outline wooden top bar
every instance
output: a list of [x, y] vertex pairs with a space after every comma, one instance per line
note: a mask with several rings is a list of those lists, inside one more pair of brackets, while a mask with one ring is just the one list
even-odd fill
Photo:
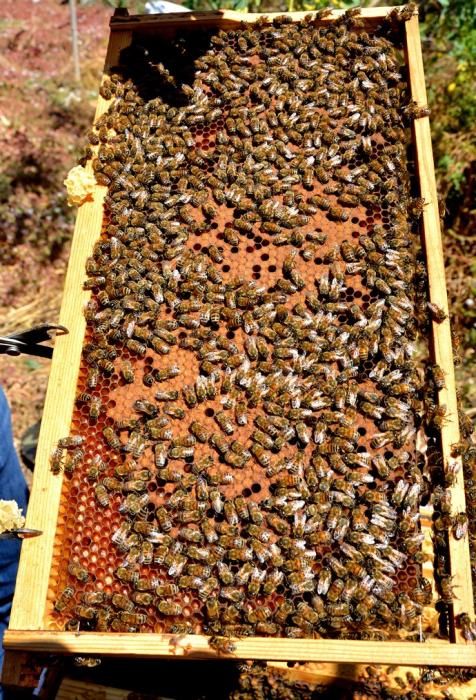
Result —
[[[192, 12], [143, 15], [128, 15], [122, 11], [113, 15], [110, 21], [110, 27], [112, 32], [128, 29], [144, 29], [156, 26], [198, 24], [202, 26], [216, 26], [218, 21], [221, 27], [225, 28], [234, 24], [253, 23], [264, 16], [271, 20], [284, 15], [289, 16], [296, 22], [319, 13], [315, 12], [303, 12], [245, 13], [228, 10], [219, 10], [211, 12]], [[390, 11], [404, 6], [400, 5], [393, 7], [382, 7], [362, 8], [360, 16], [365, 20], [377, 20], [385, 18]], [[332, 22], [347, 10], [332, 9], [329, 14], [319, 20], [324, 23]]]

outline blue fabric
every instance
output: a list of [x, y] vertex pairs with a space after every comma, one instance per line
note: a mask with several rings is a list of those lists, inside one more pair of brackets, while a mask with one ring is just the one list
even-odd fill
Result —
[[[3, 391], [0, 386], [0, 499], [16, 501], [25, 515], [28, 497], [28, 489], [14, 447], [12, 435], [9, 405]], [[10, 540], [0, 540], [0, 670], [3, 662], [3, 636], [8, 623], [15, 584], [21, 545], [20, 541]], [[0, 700], [3, 696], [0, 685]]]

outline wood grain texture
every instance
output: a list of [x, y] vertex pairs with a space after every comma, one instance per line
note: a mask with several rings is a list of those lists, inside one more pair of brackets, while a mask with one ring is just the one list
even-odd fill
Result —
[[233, 640], [236, 650], [231, 654], [219, 654], [208, 646], [208, 637], [200, 635], [187, 635], [118, 633], [26, 631], [8, 630], [5, 636], [5, 648], [62, 654], [140, 657], [185, 657], [191, 659], [233, 658], [238, 659], [260, 659], [286, 661], [303, 660], [327, 662], [361, 663], [391, 663], [395, 665], [436, 665], [469, 666], [476, 665], [476, 644], [453, 644], [440, 640], [433, 640], [423, 643], [392, 641], [388, 642], [321, 639], [294, 639], [254, 637]]
[[[253, 23], [264, 16], [271, 20], [284, 14], [296, 21], [318, 14], [314, 12], [297, 12], [285, 13], [281, 12], [269, 13], [245, 13], [228, 10], [219, 10], [212, 12], [197, 12], [143, 15], [114, 15], [110, 21], [111, 31], [120, 31], [126, 29], [143, 29], [154, 27], [171, 25], [178, 26], [182, 25], [187, 26], [191, 23], [203, 26], [219, 26], [225, 29], [231, 26], [244, 23], [248, 24]], [[389, 11], [396, 7], [373, 7], [371, 8], [362, 8], [360, 16], [365, 20], [377, 20], [385, 18]], [[346, 10], [339, 10], [333, 9], [324, 17], [319, 20], [325, 23], [330, 22], [344, 14]]]
[[[59, 323], [68, 329], [70, 333], [56, 337], [37, 450], [33, 482], [25, 526], [43, 531], [41, 536], [23, 541], [10, 622], [10, 626], [15, 629], [43, 629], [48, 586], [50, 577], [54, 542], [59, 511], [62, 485], [62, 474], [54, 475], [50, 468], [50, 455], [58, 440], [69, 434], [82, 348], [86, 324], [83, 309], [91, 293], [82, 289], [85, 276], [85, 264], [101, 231], [103, 215], [103, 204], [106, 188], [96, 186], [92, 201], [86, 201], [78, 210], [65, 282]], [[119, 50], [130, 42], [130, 33], [125, 32], [114, 35], [108, 46], [105, 70], [116, 62]], [[95, 117], [95, 121], [107, 110], [108, 102], [99, 96]], [[92, 173], [90, 161], [86, 168]]]
[[62, 485], [62, 475], [54, 475], [50, 468], [50, 455], [59, 438], [69, 435], [75, 393], [72, 388], [76, 385], [85, 326], [83, 310], [87, 295], [82, 289], [84, 263], [91, 250], [102, 220], [102, 196], [96, 191], [93, 201], [83, 204], [78, 214], [64, 290], [59, 322], [69, 330], [69, 334], [56, 338], [37, 451], [32, 491], [27, 514], [26, 527], [39, 529], [44, 533], [40, 536], [23, 542], [10, 625], [17, 629], [42, 629], [43, 620]]
[[[444, 259], [443, 252], [429, 117], [414, 120], [414, 141], [416, 153], [418, 178], [420, 185], [420, 196], [426, 201], [423, 213], [423, 242], [426, 252], [430, 301], [438, 305], [449, 315], [446, 287]], [[439, 365], [445, 374], [445, 386], [439, 393], [439, 404], [447, 407], [447, 417], [441, 431], [441, 442], [443, 459], [446, 465], [451, 456], [451, 445], [460, 440], [450, 322], [448, 318], [441, 323], [432, 322], [432, 343], [435, 362]], [[457, 541], [450, 534], [450, 563], [455, 591], [455, 597], [453, 605], [455, 616], [463, 612], [474, 616], [473, 595], [468, 537]], [[406, 49], [412, 99], [420, 106], [427, 106], [427, 100], [418, 20], [416, 16], [406, 23]], [[463, 472], [460, 459], [461, 467], [452, 490], [452, 514], [466, 512]], [[460, 632], [456, 629], [456, 635], [461, 638]]]
[[55, 700], [128, 700], [131, 694], [131, 690], [122, 689], [88, 682], [81, 681], [76, 679], [66, 677], [62, 681], [60, 686], [55, 696]]

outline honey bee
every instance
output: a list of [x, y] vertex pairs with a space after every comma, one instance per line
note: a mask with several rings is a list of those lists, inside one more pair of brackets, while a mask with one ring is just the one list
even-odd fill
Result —
[[128, 383], [133, 383], [135, 379], [135, 374], [131, 363], [127, 359], [121, 363], [120, 368], [120, 372], [123, 379]]
[[147, 616], [142, 613], [137, 613], [126, 611], [120, 611], [119, 616], [120, 620], [127, 625], [133, 626], [134, 627], [138, 627], [147, 623]]
[[205, 605], [207, 617], [210, 620], [217, 620], [219, 616], [220, 612], [219, 604], [217, 598], [213, 596], [209, 596], [206, 601]]
[[318, 166], [315, 170], [315, 175], [319, 182], [323, 184], [327, 184], [330, 180], [330, 176], [326, 169], [322, 166]]
[[467, 446], [466, 445], [464, 441], [459, 441], [461, 442], [453, 443], [451, 446], [451, 457], [456, 458], [464, 454], [465, 451]]
[[452, 526], [452, 531], [454, 538], [458, 540], [464, 538], [468, 533], [468, 516], [464, 513], [460, 513], [454, 516]]
[[110, 503], [109, 495], [106, 487], [102, 484], [97, 484], [94, 488], [95, 497], [99, 504], [103, 507], [108, 507]]
[[115, 432], [111, 427], [107, 426], [103, 430], [102, 432], [107, 445], [113, 449], [118, 450], [121, 448], [121, 442], [118, 436]]
[[105, 488], [109, 491], [118, 492], [122, 490], [123, 486], [121, 481], [113, 477], [105, 477], [102, 482]]
[[50, 456], [50, 466], [52, 473], [56, 475], [60, 473], [63, 467], [63, 449], [57, 446], [52, 452]]
[[88, 582], [89, 578], [89, 574], [87, 570], [79, 564], [75, 562], [70, 562], [67, 567], [68, 573], [82, 583]]
[[194, 453], [194, 447], [178, 446], [172, 446], [168, 452], [169, 459], [185, 460], [193, 457]]
[[74, 449], [81, 446], [85, 442], [85, 437], [78, 435], [70, 436], [63, 438], [58, 441], [58, 448], [70, 450], [70, 449]]
[[470, 617], [467, 613], [461, 613], [457, 618], [457, 625], [461, 628], [463, 637], [466, 641], [473, 642], [476, 640], [476, 623]]
[[75, 606], [73, 611], [75, 615], [79, 618], [85, 620], [94, 620], [97, 613], [97, 609], [91, 606], [79, 605]]
[[259, 507], [258, 504], [251, 500], [248, 504], [248, 513], [249, 511], [251, 521], [256, 525], [262, 525], [264, 521], [264, 516]]
[[452, 584], [451, 577], [447, 576], [442, 576], [439, 582], [441, 597], [441, 601], [446, 604], [451, 604], [454, 597], [454, 588]]
[[346, 222], [349, 218], [349, 214], [341, 207], [335, 206], [331, 206], [328, 211], [328, 215], [331, 220], [341, 222]]
[[60, 594], [54, 604], [54, 609], [58, 612], [63, 612], [70, 603], [72, 599], [75, 594], [75, 589], [71, 586], [67, 586]]
[[152, 418], [156, 416], [158, 412], [158, 408], [151, 402], [145, 399], [138, 399], [134, 402], [133, 407], [137, 412], [142, 413]]
[[205, 601], [212, 596], [212, 595], [216, 590], [219, 584], [218, 580], [214, 577], [210, 577], [204, 582], [202, 586], [199, 587], [198, 591], [198, 595], [201, 600]]
[[153, 604], [154, 598], [152, 594], [148, 592], [135, 591], [131, 593], [131, 598], [134, 604], [141, 606], [148, 607]]
[[442, 405], [434, 407], [429, 416], [429, 424], [434, 428], [440, 432], [444, 424], [447, 414], [447, 409], [446, 405]]
[[235, 645], [229, 638], [221, 636], [213, 635], [208, 640], [208, 644], [210, 648], [215, 650], [219, 655], [224, 654], [228, 655], [232, 654], [236, 649]]
[[431, 319], [437, 323], [441, 323], [449, 317], [445, 310], [441, 308], [437, 303], [427, 302], [427, 306], [430, 312]]
[[191, 433], [198, 441], [202, 443], [206, 443], [209, 437], [209, 435], [205, 428], [197, 421], [194, 421], [190, 424], [189, 429]]
[[96, 388], [98, 383], [99, 377], [99, 372], [97, 368], [98, 367], [92, 367], [88, 368], [87, 380], [86, 381], [88, 388], [92, 389]]
[[166, 368], [155, 369], [153, 372], [155, 381], [160, 382], [166, 381], [174, 378], [180, 374], [180, 370], [177, 365], [173, 365]]
[[84, 452], [81, 448], [76, 448], [72, 453], [68, 453], [64, 461], [63, 468], [65, 474], [71, 476], [77, 467], [82, 463], [84, 456]]
[[182, 607], [178, 603], [166, 600], [159, 600], [157, 604], [157, 609], [158, 607], [159, 612], [166, 616], [177, 616], [182, 614]]
[[81, 598], [82, 603], [88, 606], [101, 605], [106, 599], [106, 594], [102, 591], [93, 591], [87, 592], [82, 593]]
[[411, 218], [418, 220], [422, 216], [424, 208], [426, 204], [425, 200], [421, 198], [414, 198], [409, 202], [408, 207], [408, 213]]
[[139, 579], [139, 575], [138, 571], [132, 568], [128, 568], [121, 566], [116, 568], [114, 573], [119, 580], [135, 585]]
[[176, 405], [172, 404], [166, 404], [163, 409], [163, 412], [174, 419], [181, 420], [185, 417], [185, 411], [180, 407]]
[[114, 371], [114, 365], [109, 359], [105, 358], [102, 358], [97, 361], [97, 365], [100, 370], [107, 374], [112, 374]]
[[167, 533], [171, 530], [172, 526], [172, 522], [168, 513], [164, 506], [160, 506], [162, 507], [157, 508], [156, 513], [157, 520], [160, 527], [162, 531]]
[[146, 578], [142, 578], [138, 577], [133, 581], [134, 591], [145, 592], [153, 590], [157, 584], [157, 579], [153, 578], [152, 579]]
[[218, 536], [214, 527], [209, 520], [204, 520], [201, 524], [201, 530], [208, 544], [213, 544], [218, 540]]
[[261, 445], [257, 443], [253, 443], [250, 448], [250, 451], [255, 458], [262, 467], [269, 468], [271, 463], [271, 458], [269, 454]]
[[227, 413], [223, 411], [219, 411], [215, 413], [214, 418], [217, 423], [223, 432], [227, 435], [232, 435], [234, 432], [234, 427], [233, 423], [231, 419]]
[[99, 417], [100, 413], [102, 409], [102, 403], [99, 397], [92, 397], [89, 407], [89, 416], [91, 420], [96, 421]]
[[[142, 357], [146, 354], [147, 348], [144, 344], [132, 338], [126, 340], [125, 344], [128, 350], [129, 350], [134, 354]], [[113, 372], [113, 367], [112, 370]]]

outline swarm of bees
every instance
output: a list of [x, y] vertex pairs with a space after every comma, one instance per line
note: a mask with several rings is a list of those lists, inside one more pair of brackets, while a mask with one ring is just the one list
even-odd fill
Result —
[[[345, 682], [343, 678], [339, 679], [339, 690], [334, 692], [335, 697], [350, 698], [357, 700], [372, 698], [398, 698], [398, 700], [430, 700], [434, 698], [441, 700], [455, 700], [461, 696], [461, 684], [470, 680], [474, 674], [473, 669], [439, 668], [423, 668], [418, 672], [408, 672], [401, 676], [397, 675], [398, 667], [368, 666], [361, 673], [357, 681]], [[320, 697], [327, 698], [332, 691], [327, 684], [319, 685], [319, 676], [312, 680], [313, 667], [299, 664], [296, 675], [293, 670], [278, 670], [262, 662], [237, 664], [238, 676], [236, 686], [227, 697], [231, 700], [258, 700], [271, 697], [281, 700], [314, 700]], [[298, 676], [302, 668], [304, 678]]]
[[[397, 49], [399, 30], [413, 10], [398, 10], [373, 34], [367, 33], [355, 9], [324, 25], [316, 15], [294, 24], [284, 17], [233, 30], [204, 33], [196, 44], [178, 35], [166, 49], [137, 36], [101, 90], [110, 105], [90, 136], [96, 180], [106, 187], [106, 229], [87, 263], [89, 300], [85, 312], [89, 331], [82, 355], [86, 375], [76, 400], [97, 440], [108, 448], [106, 460], [78, 434], [61, 440], [52, 457], [52, 470], [83, 473], [100, 509], [114, 509], [123, 519], [110, 535], [119, 563], [113, 577], [128, 594], [105, 592], [79, 560], [70, 562], [67, 586], [57, 597], [55, 610], [75, 618], [68, 625], [103, 631], [163, 630], [178, 633], [205, 632], [224, 653], [234, 648], [228, 637], [254, 635], [380, 639], [420, 629], [424, 606], [432, 601], [431, 584], [423, 577], [419, 507], [432, 491], [429, 466], [415, 455], [414, 438], [425, 408], [423, 384], [413, 354], [417, 332], [415, 303], [429, 316], [415, 260], [418, 220], [425, 203], [411, 198], [406, 157], [409, 118], [423, 118], [427, 112], [411, 107]], [[277, 263], [267, 283], [241, 273], [250, 239], [259, 250], [273, 251]], [[106, 380], [131, 390], [128, 414], [112, 419], [96, 394]], [[468, 521], [463, 513], [443, 524], [445, 536], [465, 537]], [[354, 212], [375, 213], [367, 227], [355, 231]], [[445, 467], [441, 468], [438, 504], [448, 503]], [[185, 614], [184, 595], [197, 602], [199, 618]], [[444, 374], [434, 365], [429, 371], [437, 391], [444, 384]], [[442, 602], [451, 605], [451, 582], [446, 575]], [[256, 490], [240, 488], [247, 474], [254, 474]], [[417, 572], [411, 580], [401, 578], [409, 565]], [[196, 376], [175, 358], [186, 357]], [[78, 584], [87, 583], [87, 592], [75, 593]], [[205, 144], [202, 130], [215, 133]], [[389, 213], [379, 224], [382, 204]], [[435, 410], [432, 425], [444, 418]]]

